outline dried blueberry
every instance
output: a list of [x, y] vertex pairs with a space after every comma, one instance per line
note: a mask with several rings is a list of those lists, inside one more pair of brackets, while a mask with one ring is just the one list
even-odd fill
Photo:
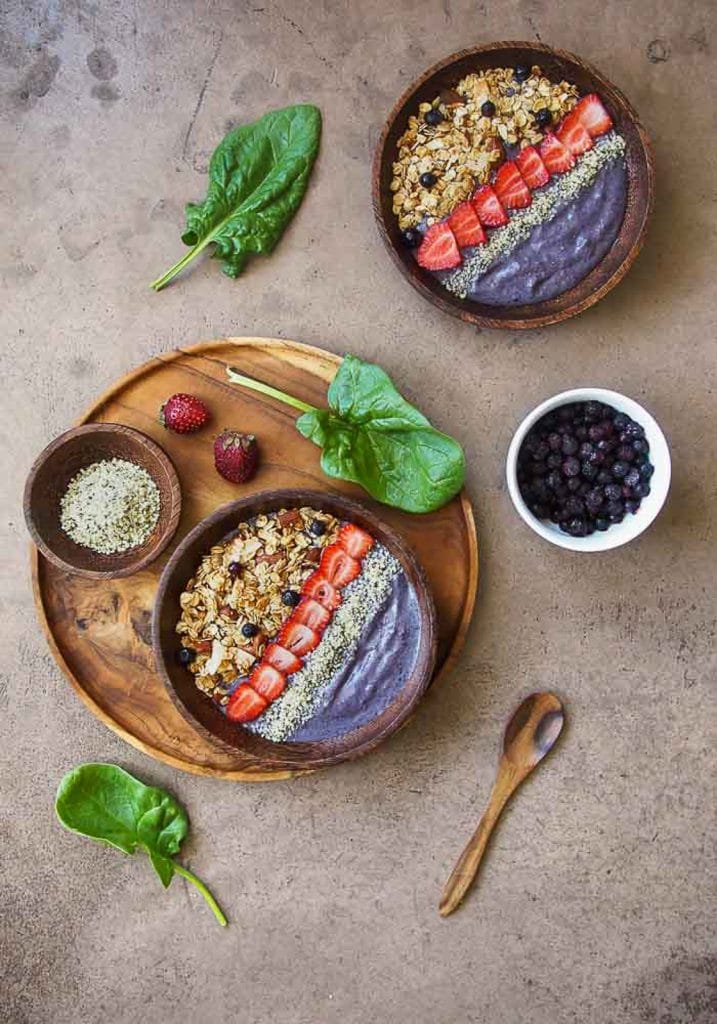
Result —
[[193, 662], [196, 656], [196, 652], [193, 648], [187, 647], [180, 647], [177, 653], [177, 660], [181, 666], [187, 666], [192, 662]]
[[578, 450], [579, 444], [576, 438], [569, 434], [563, 437], [562, 442], [562, 452], [567, 456], [574, 455]]
[[573, 456], [570, 456], [563, 461], [562, 470], [563, 475], [569, 478], [577, 476], [580, 472], [581, 467], [578, 459]]

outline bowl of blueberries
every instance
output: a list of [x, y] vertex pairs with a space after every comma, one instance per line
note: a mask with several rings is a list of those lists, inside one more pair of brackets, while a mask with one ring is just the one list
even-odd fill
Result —
[[507, 484], [514, 506], [527, 525], [545, 539], [558, 546], [577, 551], [601, 551], [621, 546], [641, 534], [655, 519], [667, 498], [671, 473], [670, 453], [664, 434], [655, 419], [637, 402], [614, 391], [598, 388], [578, 388], [561, 393], [541, 403], [521, 423], [512, 440], [507, 457]]

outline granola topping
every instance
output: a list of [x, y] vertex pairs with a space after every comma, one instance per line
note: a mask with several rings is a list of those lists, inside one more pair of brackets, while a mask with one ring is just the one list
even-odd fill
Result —
[[[545, 134], [537, 116], [540, 111], [549, 110], [554, 124], [575, 106], [579, 94], [576, 86], [565, 81], [554, 83], [544, 76], [539, 66], [535, 64], [525, 82], [517, 82], [512, 68], [494, 68], [468, 75], [457, 84], [455, 91], [443, 92], [430, 102], [421, 103], [416, 114], [409, 117], [407, 129], [398, 141], [398, 154], [393, 166], [393, 211], [402, 230], [432, 223], [446, 216], [461, 202], [469, 197], [477, 186], [488, 181], [491, 173], [504, 158], [504, 145], [523, 147], [539, 142]], [[480, 109], [487, 101], [494, 105], [495, 113], [488, 117]], [[420, 180], [426, 174], [436, 179], [428, 188]], [[432, 110], [440, 112], [441, 120], [431, 117], [426, 122], [426, 115]]]
[[[239, 524], [234, 535], [214, 547], [204, 556], [180, 597], [181, 615], [175, 629], [183, 645], [194, 650], [197, 656], [186, 667], [194, 674], [197, 687], [223, 704], [227, 704], [229, 691], [236, 678], [246, 674], [293, 610], [282, 601], [282, 594], [288, 589], [298, 591], [315, 568], [323, 548], [335, 541], [340, 523], [334, 516], [308, 507], [265, 514]], [[247, 623], [257, 628], [253, 636], [247, 636], [242, 630]], [[326, 528], [322, 534], [313, 531], [310, 525], [318, 521]]]

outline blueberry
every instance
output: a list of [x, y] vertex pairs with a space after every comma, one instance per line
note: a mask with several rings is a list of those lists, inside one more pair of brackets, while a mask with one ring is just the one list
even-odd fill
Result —
[[572, 420], [574, 413], [574, 405], [568, 404], [561, 407], [558, 411], [558, 418], [563, 423], [567, 423]]
[[604, 454], [610, 454], [615, 448], [615, 441], [610, 438], [602, 438], [597, 441], [595, 446], [598, 451]]
[[483, 117], [492, 118], [496, 112], [496, 108], [494, 103], [487, 99], [481, 106], [481, 114]]
[[625, 502], [625, 511], [632, 514], [636, 513], [640, 507], [641, 503], [640, 499], [630, 499]]
[[562, 440], [562, 453], [567, 456], [572, 456], [578, 451], [579, 445], [577, 439], [571, 435], [565, 435]]
[[617, 459], [621, 461], [632, 462], [635, 454], [631, 445], [623, 444], [617, 448], [615, 454]]
[[613, 483], [604, 486], [604, 495], [608, 501], [617, 501], [621, 499], [622, 495], [622, 489], [620, 485]]
[[624, 430], [627, 425], [631, 422], [630, 417], [623, 413], [616, 413], [613, 418], [613, 423], [616, 430], [620, 431]]
[[247, 622], [242, 625], [241, 630], [242, 635], [247, 638], [251, 638], [255, 637], [259, 633], [259, 629], [256, 625], [250, 622]]
[[631, 488], [635, 487], [635, 485], [639, 483], [641, 479], [640, 471], [636, 468], [632, 468], [627, 474], [624, 479], [625, 485]]
[[576, 438], [580, 441], [585, 441], [588, 436], [588, 428], [584, 424], [580, 424], [575, 427], [574, 433]]
[[562, 436], [556, 432], [551, 432], [546, 439], [551, 452], [561, 452]]
[[648, 481], [642, 481], [632, 490], [636, 497], [641, 498], [647, 497], [651, 492], [651, 487]]
[[539, 503], [532, 503], [529, 505], [529, 509], [536, 518], [541, 519], [547, 518], [547, 508], [543, 505]]
[[437, 178], [435, 175], [430, 172], [424, 172], [419, 179], [419, 183], [425, 188], [430, 188], [436, 184]]
[[609, 513], [608, 515], [609, 523], [616, 524], [620, 522], [624, 519], [624, 511]]
[[444, 120], [444, 116], [438, 108], [433, 108], [426, 112], [424, 120], [428, 125], [438, 125]]
[[607, 436], [603, 429], [602, 424], [597, 423], [591, 425], [588, 429], [588, 436], [591, 441], [596, 442], [602, 442]]
[[598, 471], [598, 467], [587, 459], [581, 463], [581, 475], [586, 480], [592, 481], [597, 477]]
[[535, 114], [535, 119], [539, 127], [548, 127], [552, 122], [552, 114], [548, 108], [540, 108]]
[[562, 478], [560, 472], [553, 470], [547, 475], [545, 482], [548, 487], [556, 493], [562, 486]]
[[649, 443], [643, 438], [636, 438], [632, 443], [632, 447], [634, 452], [640, 454], [647, 454], [649, 451]]
[[562, 466], [562, 471], [563, 475], [570, 478], [578, 476], [581, 468], [579, 460], [573, 456], [570, 456], [564, 460]]
[[326, 532], [326, 524], [322, 520], [314, 519], [309, 526], [309, 530], [311, 534], [317, 537], [323, 536]]
[[643, 479], [648, 480], [654, 473], [654, 467], [651, 463], [647, 462], [640, 467], [640, 474]]
[[193, 662], [196, 656], [196, 652], [193, 648], [187, 647], [180, 647], [177, 656], [177, 660], [181, 666], [187, 666], [192, 662]]
[[580, 446], [579, 450], [579, 454], [581, 458], [587, 458], [594, 454], [597, 450], [593, 444], [589, 441], [584, 441]]
[[576, 495], [572, 495], [564, 502], [564, 509], [568, 516], [583, 516], [585, 509], [585, 505], [582, 499]]
[[586, 480], [582, 480], [579, 485], [577, 492], [581, 497], [585, 497], [592, 487], [592, 483]]
[[516, 64], [514, 71], [514, 77], [517, 82], [521, 83], [525, 81], [530, 77], [531, 71], [529, 66], [522, 64]]
[[241, 573], [241, 563], [233, 561], [228, 564], [228, 571], [229, 575], [233, 578], [237, 578]]
[[567, 525], [567, 530], [570, 535], [574, 537], [584, 537], [586, 534], [586, 525], [584, 519], [580, 517], [575, 517], [570, 519]]
[[423, 237], [420, 231], [413, 229], [408, 229], [401, 232], [402, 243], [408, 248], [414, 248], [421, 244]]
[[571, 493], [577, 493], [581, 485], [580, 477], [572, 477], [567, 480], [566, 486], [567, 490]]
[[600, 402], [594, 401], [589, 401], [585, 403], [584, 410], [585, 419], [589, 422], [595, 422], [605, 415], [605, 407]]
[[533, 459], [536, 461], [543, 461], [548, 455], [550, 450], [546, 442], [540, 441], [536, 446], [533, 452]]
[[612, 473], [614, 478], [621, 479], [625, 477], [629, 471], [630, 468], [627, 462], [617, 461], [612, 465]]
[[553, 452], [546, 457], [546, 466], [550, 469], [559, 469], [562, 464], [562, 457], [560, 454]]
[[601, 469], [596, 478], [596, 483], [603, 486], [612, 483], [612, 476], [610, 472], [604, 469]]
[[623, 431], [629, 439], [633, 439], [643, 438], [645, 433], [644, 428], [639, 424], [631, 420], [626, 426]]
[[622, 514], [624, 511], [624, 503], [621, 501], [609, 501], [606, 507], [606, 511], [608, 516], [616, 514]]
[[283, 604], [290, 607], [295, 607], [300, 602], [300, 594], [296, 591], [288, 589], [282, 593], [281, 599]]
[[587, 493], [585, 500], [585, 504], [588, 511], [594, 513], [599, 510], [603, 503], [603, 492], [598, 488], [594, 488]]
[[595, 529], [602, 532], [606, 531], [609, 527], [610, 524], [608, 519], [602, 516], [598, 516], [594, 521]]

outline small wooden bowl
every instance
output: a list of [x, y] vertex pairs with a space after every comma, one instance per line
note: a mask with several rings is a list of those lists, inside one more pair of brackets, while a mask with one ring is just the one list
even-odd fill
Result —
[[[344, 498], [309, 490], [278, 490], [259, 493], [224, 506], [198, 524], [177, 547], [162, 573], [156, 599], [152, 627], [153, 648], [157, 665], [173, 701], [186, 720], [203, 735], [226, 749], [243, 751], [256, 765], [271, 769], [314, 769], [356, 758], [370, 751], [394, 732], [405, 722], [428, 686], [434, 671], [437, 645], [436, 616], [432, 597], [423, 572], [415, 556], [398, 535], [364, 506]], [[211, 547], [230, 536], [242, 521], [263, 513], [306, 505], [326, 511], [340, 519], [349, 519], [367, 530], [398, 559], [417, 595], [420, 618], [420, 639], [414, 671], [397, 698], [376, 718], [363, 726], [332, 740], [298, 743], [274, 743], [252, 734], [229, 721], [195, 684], [193, 675], [178, 664], [177, 657], [181, 644], [175, 630], [180, 611], [180, 595], [203, 557]]]
[[[115, 423], [92, 423], [70, 429], [48, 445], [33, 464], [26, 482], [24, 496], [24, 511], [26, 523], [33, 540], [45, 558], [63, 570], [81, 576], [99, 579], [107, 579], [128, 576], [146, 567], [167, 547], [177, 528], [181, 510], [181, 494], [179, 482], [173, 464], [159, 445], [138, 430]], [[103, 555], [77, 544], [64, 533], [60, 526], [60, 501], [71, 479], [83, 468], [98, 461], [115, 457], [127, 460], [145, 469], [152, 477], [160, 492], [160, 516], [156, 528], [144, 544], [117, 554]]]
[[[649, 139], [634, 110], [624, 95], [597, 70], [571, 53], [535, 43], [508, 41], [462, 50], [431, 67], [401, 97], [389, 115], [375, 151], [372, 176], [372, 199], [380, 233], [398, 269], [419, 292], [442, 310], [480, 327], [509, 329], [514, 330], [541, 327], [562, 321], [583, 311], [598, 301], [624, 277], [641, 249], [652, 210], [654, 195], [654, 173]], [[503, 66], [512, 67], [517, 63], [538, 64], [550, 80], [565, 80], [575, 83], [582, 93], [597, 92], [602, 98], [627, 146], [628, 195], [625, 216], [619, 233], [609, 252], [576, 286], [550, 300], [519, 306], [494, 306], [459, 298], [440, 285], [432, 275], [420, 267], [401, 241], [397, 220], [392, 211], [391, 181], [398, 140], [405, 130], [409, 116], [417, 110], [419, 103], [431, 100], [444, 89], [452, 89], [461, 78], [473, 71]]]

